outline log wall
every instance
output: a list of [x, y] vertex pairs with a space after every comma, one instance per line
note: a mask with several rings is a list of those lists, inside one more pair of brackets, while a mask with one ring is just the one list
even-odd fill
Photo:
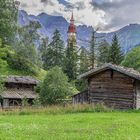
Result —
[[136, 108], [139, 109], [140, 107], [140, 81], [136, 81]]
[[81, 92], [73, 96], [72, 99], [73, 104], [82, 103], [87, 103], [88, 101], [88, 97], [89, 99], [88, 94], [88, 90]]
[[115, 108], [120, 109], [131, 109], [135, 107], [135, 102], [134, 97], [135, 93], [134, 84], [134, 79], [131, 78], [125, 75], [115, 71], [111, 70], [107, 70], [105, 71], [100, 73], [93, 76], [89, 78], [89, 99], [90, 103], [104, 103], [106, 106]]

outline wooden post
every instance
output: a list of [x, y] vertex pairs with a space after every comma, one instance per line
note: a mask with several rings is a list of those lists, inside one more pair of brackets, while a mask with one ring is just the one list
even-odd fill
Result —
[[3, 108], [5, 108], [9, 107], [9, 99], [3, 99]]

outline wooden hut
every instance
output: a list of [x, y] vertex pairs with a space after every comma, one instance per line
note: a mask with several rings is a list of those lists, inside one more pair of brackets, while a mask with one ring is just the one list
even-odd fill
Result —
[[8, 77], [4, 80], [4, 82], [5, 88], [2, 94], [0, 95], [2, 100], [2, 104], [1, 102], [3, 108], [19, 106], [22, 106], [22, 101], [23, 99], [27, 99], [29, 104], [32, 104], [33, 100], [38, 97], [36, 93], [34, 92], [34, 88], [38, 83], [39, 82], [35, 79], [31, 77], [27, 76], [10, 76]]
[[128, 68], [123, 68], [125, 67], [110, 64], [106, 64], [102, 66], [94, 69], [81, 75], [79, 78], [83, 78], [88, 80], [88, 90], [84, 92], [79, 93], [73, 96], [72, 97], [73, 103], [81, 103], [85, 102], [88, 103], [92, 103], [96, 104], [97, 103], [102, 103], [109, 107], [112, 107], [118, 109], [136, 109], [140, 108], [140, 73], [132, 69]]

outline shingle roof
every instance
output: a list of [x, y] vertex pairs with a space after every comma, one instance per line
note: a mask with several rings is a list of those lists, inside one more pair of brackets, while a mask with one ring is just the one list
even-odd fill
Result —
[[140, 80], [140, 72], [137, 71], [131, 68], [127, 68], [125, 67], [112, 64], [108, 63], [109, 64], [105, 64], [100, 67], [98, 67], [87, 72], [79, 76], [78, 78], [87, 78], [91, 76], [101, 72], [105, 70], [110, 69], [117, 71], [126, 75], [135, 79]]
[[10, 89], [12, 90], [6, 90], [0, 95], [4, 98], [13, 99], [21, 99], [25, 98], [30, 99], [34, 99], [38, 97], [38, 96], [34, 91], [30, 91], [29, 89], [29, 91], [25, 90], [21, 91], [23, 90], [14, 90]]
[[28, 84], [32, 84], [36, 85], [40, 82], [39, 81], [29, 76], [9, 76], [5, 78], [5, 82], [8, 83], [17, 83]]

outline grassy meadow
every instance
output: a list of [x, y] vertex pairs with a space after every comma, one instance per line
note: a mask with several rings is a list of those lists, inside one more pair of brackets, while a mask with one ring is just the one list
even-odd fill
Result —
[[90, 109], [80, 107], [72, 111], [70, 106], [69, 109], [57, 107], [53, 107], [52, 109], [47, 108], [43, 109], [29, 109], [10, 111], [0, 111], [0, 140], [140, 140], [140, 111], [129, 111], [125, 112], [113, 111], [100, 111], [99, 108]]

